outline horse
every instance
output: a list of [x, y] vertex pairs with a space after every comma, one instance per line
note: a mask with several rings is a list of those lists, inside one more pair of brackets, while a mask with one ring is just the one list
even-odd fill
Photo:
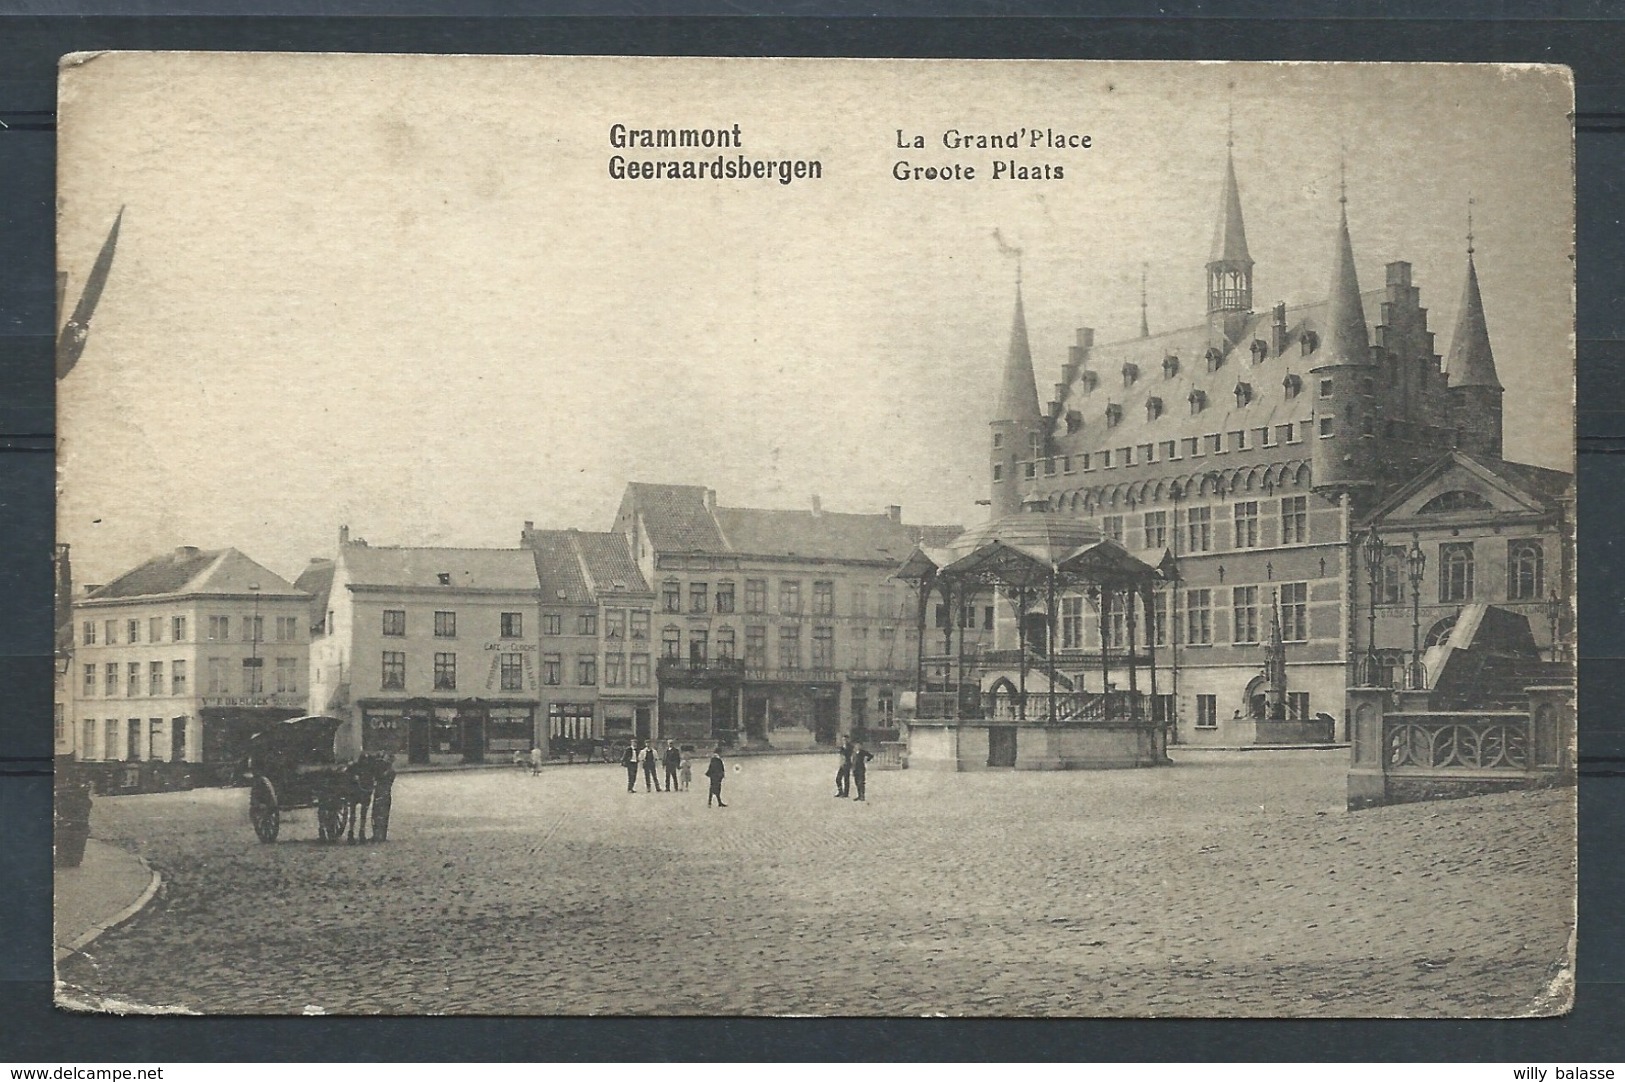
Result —
[[345, 772], [349, 783], [344, 799], [348, 807], [348, 840], [351, 845], [358, 842], [356, 827], [360, 825], [359, 843], [368, 843], [367, 831], [369, 815], [372, 823], [372, 841], [380, 842], [386, 839], [395, 772], [389, 758], [379, 754], [369, 754], [359, 758], [347, 766]]

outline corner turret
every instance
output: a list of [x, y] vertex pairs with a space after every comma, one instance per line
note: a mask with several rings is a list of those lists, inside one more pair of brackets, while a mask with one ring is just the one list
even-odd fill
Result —
[[999, 399], [991, 425], [992, 430], [990, 459], [991, 505], [993, 519], [1021, 510], [1023, 482], [1021, 462], [1038, 458], [1043, 450], [1043, 415], [1040, 408], [1024, 313], [1019, 270], [1010, 343], [1004, 368]]
[[1311, 372], [1315, 397], [1314, 440], [1311, 462], [1314, 489], [1331, 494], [1374, 487], [1371, 449], [1375, 436], [1375, 379], [1378, 369], [1372, 362], [1369, 331], [1364, 314], [1347, 222], [1346, 195], [1342, 196], [1324, 330]]
[[1502, 458], [1503, 388], [1498, 377], [1488, 334], [1475, 266], [1471, 230], [1469, 225], [1467, 272], [1463, 298], [1445, 369], [1448, 380], [1448, 396], [1462, 450], [1496, 459]]

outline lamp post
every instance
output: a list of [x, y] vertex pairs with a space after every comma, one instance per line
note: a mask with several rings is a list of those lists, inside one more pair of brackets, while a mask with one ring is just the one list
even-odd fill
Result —
[[1368, 644], [1365, 661], [1364, 686], [1377, 686], [1377, 675], [1378, 661], [1375, 646], [1375, 631], [1379, 578], [1381, 574], [1386, 553], [1386, 548], [1374, 525], [1365, 537], [1363, 552], [1365, 566], [1368, 574], [1370, 604], [1368, 618]]
[[248, 583], [248, 589], [253, 596], [253, 615], [249, 630], [251, 645], [251, 658], [245, 661], [245, 667], [248, 685], [246, 689], [250, 706], [257, 705], [257, 697], [261, 693], [262, 685], [260, 678], [260, 660], [257, 653], [257, 648], [260, 636], [259, 598], [260, 584], [256, 582]]
[[1560, 648], [1561, 644], [1559, 636], [1561, 621], [1565, 607], [1564, 601], [1553, 591], [1548, 598], [1545, 604], [1551, 639], [1551, 660], [1555, 662], [1561, 659]]
[[1419, 543], [1419, 535], [1413, 532], [1413, 541], [1406, 555], [1406, 564], [1413, 600], [1413, 640], [1408, 685], [1411, 690], [1423, 690], [1426, 685], [1426, 673], [1420, 657], [1419, 612], [1420, 590], [1426, 567], [1426, 555]]

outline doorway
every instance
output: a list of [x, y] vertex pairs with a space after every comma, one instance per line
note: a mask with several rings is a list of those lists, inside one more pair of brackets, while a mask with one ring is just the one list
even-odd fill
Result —
[[635, 707], [634, 712], [634, 731], [637, 739], [646, 741], [651, 738], [651, 712], [649, 707]]
[[415, 715], [408, 718], [408, 762], [414, 764], [429, 764], [432, 742], [432, 719], [425, 715]]
[[824, 745], [833, 745], [836, 741], [838, 726], [838, 701], [834, 696], [816, 695], [813, 700], [815, 742]]
[[745, 701], [744, 721], [745, 731], [747, 741], [766, 742], [767, 735], [768, 699], [748, 696]]
[[485, 762], [486, 736], [485, 715], [481, 713], [467, 713], [461, 716], [461, 740], [462, 762], [467, 763], [481, 763]]
[[1026, 648], [1032, 653], [1041, 656], [1047, 656], [1048, 616], [1043, 613], [1027, 613], [1023, 619], [1023, 627]]
[[1017, 726], [991, 726], [988, 728], [989, 750], [987, 763], [988, 767], [1015, 767], [1017, 754]]

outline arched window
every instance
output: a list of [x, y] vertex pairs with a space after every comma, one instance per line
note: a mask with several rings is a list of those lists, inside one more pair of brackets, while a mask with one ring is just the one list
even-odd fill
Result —
[[1544, 557], [1543, 546], [1539, 540], [1512, 540], [1508, 542], [1507, 581], [1507, 596], [1509, 600], [1538, 600], [1544, 596]]
[[1440, 545], [1439, 601], [1444, 602], [1468, 602], [1474, 599], [1474, 555], [1472, 542], [1451, 542]]
[[1437, 514], [1467, 511], [1484, 511], [1493, 509], [1488, 500], [1478, 493], [1462, 490], [1451, 490], [1443, 493], [1428, 501], [1418, 510], [1417, 514]]

